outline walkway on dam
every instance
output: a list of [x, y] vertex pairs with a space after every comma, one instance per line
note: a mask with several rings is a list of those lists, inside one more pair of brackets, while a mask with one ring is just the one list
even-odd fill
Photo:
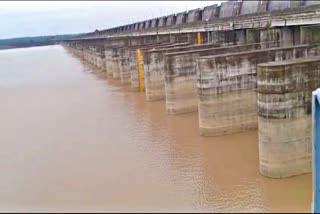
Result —
[[1, 120], [0, 151], [0, 206], [3, 211], [111, 211], [165, 211], [260, 212], [309, 212], [311, 207], [311, 173], [284, 179], [269, 179], [259, 174], [258, 145], [258, 131], [252, 131], [220, 137], [200, 137], [199, 132], [198, 112], [178, 115], [166, 115], [165, 100], [150, 102], [146, 101], [144, 93], [130, 92], [130, 85], [125, 87], [118, 81], [106, 78], [72, 56], [59, 46], [31, 48], [0, 51], [0, 116]]

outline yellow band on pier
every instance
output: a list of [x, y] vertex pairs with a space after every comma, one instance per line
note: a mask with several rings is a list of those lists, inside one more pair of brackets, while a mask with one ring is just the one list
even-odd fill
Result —
[[199, 44], [203, 44], [203, 41], [202, 34], [203, 33], [199, 32], [197, 34], [197, 43]]
[[136, 51], [137, 65], [138, 73], [138, 77], [139, 91], [142, 92], [144, 91], [143, 70], [142, 58], [140, 49], [137, 49]]

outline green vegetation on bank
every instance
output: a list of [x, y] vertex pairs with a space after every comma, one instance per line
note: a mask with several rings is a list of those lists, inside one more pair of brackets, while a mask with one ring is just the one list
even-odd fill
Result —
[[53, 45], [58, 43], [59, 41], [72, 38], [79, 35], [80, 34], [76, 34], [72, 35], [61, 35], [47, 36], [27, 37], [16, 38], [6, 39], [0, 39], [0, 49], [5, 49], [20, 48], [27, 47], [38, 46]]

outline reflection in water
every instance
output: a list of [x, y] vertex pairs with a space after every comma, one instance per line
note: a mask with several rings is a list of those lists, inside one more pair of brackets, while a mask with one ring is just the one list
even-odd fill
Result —
[[69, 54], [59, 46], [0, 51], [0, 96], [1, 100], [0, 113], [1, 122], [0, 179], [0, 211], [201, 211], [240, 211], [257, 212], [274, 211], [309, 212], [311, 203], [311, 174], [285, 179], [269, 179], [259, 175], [257, 133], [254, 131], [219, 137], [199, 137], [197, 113], [178, 115], [166, 115], [164, 101], [146, 102], [143, 93], [130, 92], [130, 87], [121, 86], [118, 80], [106, 79], [104, 74], [94, 72], [91, 68]]

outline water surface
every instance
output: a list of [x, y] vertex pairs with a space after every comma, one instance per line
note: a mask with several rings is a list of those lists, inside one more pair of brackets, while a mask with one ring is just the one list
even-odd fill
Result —
[[220, 212], [309, 212], [311, 205], [311, 173], [286, 179], [268, 179], [259, 174], [258, 155], [258, 137], [256, 131], [247, 132], [219, 137], [199, 137], [197, 113], [177, 115], [166, 115], [164, 101], [149, 102], [145, 100], [143, 93], [130, 92], [130, 87], [124, 87], [119, 83], [93, 71], [89, 66], [82, 63], [59, 46], [41, 47], [0, 51], [0, 132], [0, 211], [46, 212], [51, 211], [99, 211], [136, 212], [140, 211], [177, 212], [205, 211]]

